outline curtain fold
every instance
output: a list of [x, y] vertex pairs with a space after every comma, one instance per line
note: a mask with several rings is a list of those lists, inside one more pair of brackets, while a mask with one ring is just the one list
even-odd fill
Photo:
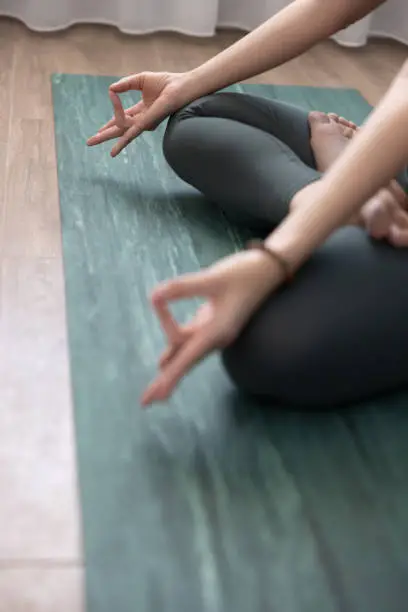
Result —
[[[188, 0], [102, 0], [0, 0], [0, 15], [18, 18], [26, 24], [30, 29], [44, 31], [63, 29], [77, 23], [101, 23], [115, 26], [124, 32], [137, 34], [158, 31], [175, 31], [197, 36], [212, 36], [217, 27], [236, 27], [248, 31], [253, 29], [272, 15], [290, 3], [290, 0], [206, 0], [201, 2]], [[384, 36], [397, 39], [408, 44], [408, 0], [389, 0], [371, 15], [337, 35], [335, 39], [341, 44], [352, 46], [365, 45], [370, 35]]]

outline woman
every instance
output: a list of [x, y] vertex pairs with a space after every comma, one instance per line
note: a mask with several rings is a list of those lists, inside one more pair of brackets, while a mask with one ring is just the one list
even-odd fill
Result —
[[[183, 107], [169, 122], [164, 143], [165, 156], [181, 177], [196, 186], [231, 213], [265, 233], [280, 224], [259, 247], [230, 256], [201, 272], [170, 281], [154, 291], [153, 303], [169, 340], [169, 348], [160, 361], [160, 373], [141, 399], [144, 405], [167, 398], [185, 373], [213, 349], [224, 348], [223, 359], [229, 373], [239, 386], [253, 393], [301, 404], [321, 404], [351, 401], [408, 383], [408, 343], [400, 339], [407, 329], [408, 285], [408, 252], [373, 243], [361, 235], [361, 229], [341, 229], [327, 239], [333, 231], [345, 224], [364, 224], [370, 234], [386, 238], [393, 246], [406, 245], [408, 224], [401, 187], [406, 188], [406, 173], [398, 174], [408, 161], [408, 63], [404, 67], [378, 108], [374, 111], [364, 127], [344, 146], [354, 127], [339, 119], [314, 113], [310, 117], [294, 109], [248, 97], [207, 94], [289, 60], [319, 41], [358, 19], [382, 2], [371, 0], [334, 0], [330, 3], [316, 0], [299, 0], [227, 50], [188, 74], [144, 73], [123, 79], [110, 88], [116, 112], [114, 119], [89, 141], [91, 145], [120, 137], [111, 154], [115, 155], [145, 129], [153, 129], [163, 118]], [[202, 296], [208, 300], [190, 325], [181, 327], [174, 321], [166, 305], [170, 300]], [[134, 88], [142, 91], [144, 100], [124, 114], [116, 94]], [[322, 243], [326, 242], [290, 287], [272, 294]], [[215, 172], [225, 153], [229, 158], [220, 181]], [[202, 122], [212, 119], [220, 129], [204, 130]]]

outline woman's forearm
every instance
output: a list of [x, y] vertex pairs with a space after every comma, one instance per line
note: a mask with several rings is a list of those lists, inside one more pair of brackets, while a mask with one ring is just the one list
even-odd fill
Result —
[[292, 212], [267, 240], [267, 245], [281, 252], [295, 269], [340, 225], [345, 222], [371, 197], [384, 185], [388, 183], [408, 162], [408, 60], [378, 106], [372, 113], [364, 126], [321, 180], [301, 192]]
[[300, 55], [322, 40], [327, 38], [362, 17], [381, 4], [384, 0], [296, 0], [287, 7], [275, 15], [255, 30], [216, 56], [189, 73], [187, 88], [189, 89], [189, 98], [195, 98], [257, 75], [282, 64]]

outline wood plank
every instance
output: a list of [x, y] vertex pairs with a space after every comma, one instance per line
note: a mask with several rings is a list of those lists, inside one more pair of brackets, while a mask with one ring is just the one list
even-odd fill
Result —
[[49, 568], [29, 566], [27, 567], [17, 567], [5, 569], [0, 569], [0, 612], [84, 612], [85, 608], [83, 598], [83, 571], [81, 567], [63, 568], [57, 567]]
[[[14, 259], [3, 259], [1, 266], [0, 372], [0, 532], [0, 562], [37, 559], [41, 560], [78, 561], [82, 555], [80, 547], [75, 457], [66, 347], [65, 314], [61, 260]], [[0, 607], [3, 602], [0, 586]]]
[[59, 213], [57, 191], [57, 178], [55, 165], [52, 121], [45, 119], [30, 119], [14, 116], [10, 131], [10, 138], [8, 149], [4, 223], [3, 252], [5, 256], [26, 256], [30, 258], [43, 257], [61, 257]]

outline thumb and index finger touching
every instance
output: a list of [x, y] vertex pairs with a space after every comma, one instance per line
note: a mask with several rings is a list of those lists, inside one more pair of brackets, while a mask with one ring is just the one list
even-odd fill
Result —
[[197, 297], [209, 297], [215, 293], [217, 289], [218, 283], [214, 283], [215, 280], [210, 268], [198, 272], [189, 274], [185, 274], [172, 280], [166, 282], [156, 288], [152, 295], [152, 301], [154, 306], [159, 305], [162, 303]]
[[186, 325], [181, 325], [176, 321], [171, 312], [169, 306], [169, 302], [191, 298], [200, 297], [209, 297], [210, 293], [209, 288], [208, 272], [202, 272], [177, 278], [164, 284], [156, 289], [151, 298], [152, 304], [161, 324], [163, 330], [167, 336], [170, 344], [176, 345], [185, 341], [188, 336], [190, 336], [194, 324]]
[[180, 349], [173, 354], [163, 366], [162, 370], [158, 376], [142, 395], [141, 402], [144, 407], [156, 401], [164, 401], [170, 395], [177, 385], [181, 378], [206, 356], [213, 348], [214, 340], [209, 334], [199, 333], [192, 335]]
[[198, 328], [193, 334], [188, 328], [181, 327], [174, 319], [169, 310], [168, 303], [177, 300], [192, 298], [199, 296], [203, 297], [211, 294], [211, 280], [208, 272], [200, 272], [175, 279], [164, 284], [155, 291], [152, 296], [152, 302], [164, 331], [169, 339], [170, 346], [161, 363], [161, 371], [157, 378], [147, 389], [142, 397], [142, 403], [145, 407], [152, 402], [164, 400], [173, 390], [181, 378], [213, 348], [214, 338], [206, 330]]
[[109, 96], [113, 107], [115, 123], [117, 127], [124, 128], [126, 127], [126, 115], [122, 103], [118, 94], [114, 91], [110, 89], [109, 92]]
[[[114, 118], [102, 127], [96, 135], [87, 141], [90, 146], [101, 143], [118, 137], [118, 141], [112, 150], [111, 155], [115, 157], [133, 140], [139, 136], [145, 130], [154, 128], [170, 113], [171, 109], [167, 99], [159, 94], [156, 100], [148, 107], [142, 102], [135, 105], [127, 115], [125, 112], [118, 94], [129, 92], [131, 90], [143, 90], [144, 77], [143, 73], [123, 78], [110, 86], [109, 91], [109, 95], [114, 108]], [[129, 119], [132, 121], [129, 126]]]
[[163, 329], [171, 343], [179, 343], [184, 337], [183, 329], [176, 321], [170, 311], [169, 306], [169, 302], [201, 296], [202, 298], [206, 293], [206, 280], [201, 273], [197, 273], [174, 279], [163, 284], [154, 291], [151, 298], [152, 303]]
[[168, 113], [166, 101], [160, 98], [160, 95], [149, 107], [143, 106], [143, 113], [135, 115], [132, 119], [132, 124], [118, 140], [117, 144], [113, 147], [111, 155], [114, 157], [118, 155], [127, 145], [145, 131], [152, 129], [158, 126], [162, 120], [166, 117]]
[[136, 74], [121, 78], [121, 79], [110, 85], [109, 90], [117, 93], [124, 93], [131, 90], [141, 90], [143, 87], [144, 77], [143, 73], [138, 73], [140, 74]]
[[[141, 90], [143, 81], [142, 75], [134, 75], [129, 77], [125, 77], [114, 83], [109, 88], [109, 96], [113, 107], [114, 117], [100, 128], [95, 135], [88, 139], [87, 144], [91, 146], [99, 144], [115, 138], [119, 138], [118, 145], [112, 149], [112, 155], [117, 155], [125, 146], [145, 129], [144, 125], [145, 121], [138, 122], [138, 125], [129, 125], [129, 119], [136, 117], [140, 112], [144, 106], [142, 100], [125, 112], [119, 94], [132, 90]], [[147, 121], [150, 118], [146, 117]]]

